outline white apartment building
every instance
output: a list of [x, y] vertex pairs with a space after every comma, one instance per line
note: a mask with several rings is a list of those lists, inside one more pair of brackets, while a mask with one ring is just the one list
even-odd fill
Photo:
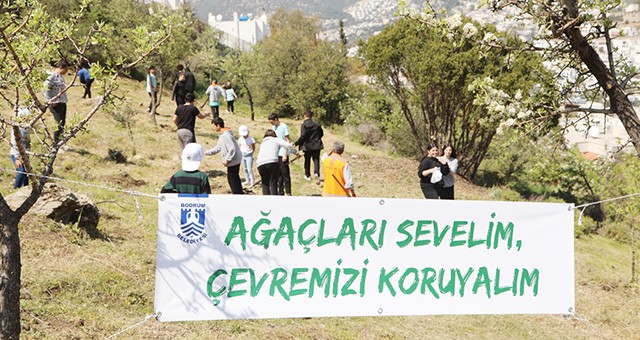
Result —
[[251, 15], [239, 15], [234, 11], [233, 20], [229, 21], [223, 21], [221, 15], [208, 14], [208, 24], [213, 28], [219, 31], [220, 35], [219, 39], [220, 43], [231, 48], [243, 51], [250, 51], [255, 44], [262, 39], [267, 36], [268, 24], [266, 13], [254, 19]]

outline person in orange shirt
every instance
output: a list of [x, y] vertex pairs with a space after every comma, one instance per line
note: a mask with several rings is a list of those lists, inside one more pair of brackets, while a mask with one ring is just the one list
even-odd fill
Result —
[[348, 162], [349, 161], [342, 156], [345, 146], [344, 142], [340, 141], [336, 141], [333, 145], [333, 149], [326, 158], [324, 158], [322, 162], [324, 174], [324, 182], [322, 196], [329, 197], [356, 197], [353, 180]]

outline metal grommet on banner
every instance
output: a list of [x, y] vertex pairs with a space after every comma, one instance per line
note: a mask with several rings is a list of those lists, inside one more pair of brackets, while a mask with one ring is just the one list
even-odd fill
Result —
[[159, 198], [160, 201], [163, 202], [166, 200], [166, 196], [164, 195], [160, 195]]
[[381, 308], [378, 309], [378, 314], [382, 314], [383, 313], [383, 309]]
[[381, 199], [379, 202], [380, 205], [384, 205], [385, 203], [384, 199]]

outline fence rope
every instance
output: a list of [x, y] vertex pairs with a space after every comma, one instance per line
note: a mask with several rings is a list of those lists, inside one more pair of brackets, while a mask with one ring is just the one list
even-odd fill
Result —
[[111, 187], [84, 182], [72, 180], [65, 179], [57, 177], [52, 176], [48, 176], [32, 173], [25, 172], [12, 169], [0, 168], [2, 170], [8, 172], [19, 173], [37, 177], [49, 179], [59, 181], [72, 183], [85, 186], [103, 189], [125, 193], [135, 196], [158, 198], [158, 195], [154, 194], [149, 194], [137, 191], [127, 190]]
[[45, 178], [49, 180], [53, 180], [63, 182], [71, 183], [79, 185], [84, 186], [102, 189], [106, 190], [128, 194], [132, 196], [135, 202], [136, 208], [138, 215], [138, 220], [143, 220], [142, 216], [141, 207], [137, 196], [144, 197], [148, 197], [158, 199], [158, 195], [154, 195], [141, 192], [137, 191], [127, 190], [111, 187], [84, 182], [66, 179], [61, 178], [52, 176], [48, 176], [16, 170], [12, 169], [0, 168], [0, 170], [7, 172], [23, 174], [40, 178]]
[[155, 314], [147, 314], [144, 320], [143, 320], [124, 329], [120, 331], [105, 338], [106, 339], [111, 339], [127, 331], [139, 326], [152, 319], [156, 319], [160, 316], [160, 312]]

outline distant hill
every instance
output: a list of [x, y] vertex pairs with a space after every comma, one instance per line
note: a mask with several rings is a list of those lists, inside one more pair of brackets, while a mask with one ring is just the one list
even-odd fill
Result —
[[[216, 15], [221, 15], [223, 20], [231, 20], [234, 12], [241, 14], [251, 14], [255, 16], [265, 13], [270, 15], [280, 8], [291, 10], [301, 10], [322, 20], [323, 37], [330, 39], [338, 39], [339, 20], [343, 20], [345, 25], [345, 31], [350, 41], [354, 41], [358, 38], [365, 38], [374, 34], [379, 31], [387, 24], [395, 19], [394, 15], [397, 10], [397, 1], [379, 0], [334, 0], [330, 1], [312, 0], [305, 1], [285, 0], [196, 0], [191, 3], [192, 8], [201, 19], [207, 22], [209, 13]], [[421, 9], [425, 1], [419, 0], [408, 0], [407, 4], [413, 8]], [[450, 3], [455, 5], [459, 1], [437, 1], [442, 5]]]

